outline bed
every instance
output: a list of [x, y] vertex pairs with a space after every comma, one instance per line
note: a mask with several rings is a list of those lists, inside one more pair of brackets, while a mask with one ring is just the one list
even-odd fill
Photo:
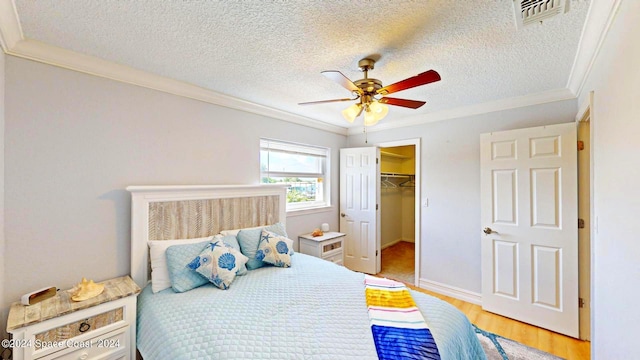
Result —
[[[286, 221], [285, 205], [286, 189], [280, 185], [262, 186], [139, 186], [126, 188], [132, 193], [132, 277], [143, 290], [138, 298], [137, 331], [137, 349], [144, 359], [378, 359], [365, 299], [364, 275], [326, 261], [299, 253], [290, 256], [291, 267], [264, 266], [236, 277], [226, 291], [208, 283], [183, 292], [176, 292], [171, 287], [154, 293], [150, 281], [149, 242], [208, 237], [225, 230], [261, 227]], [[432, 333], [441, 359], [484, 359], [485, 355], [467, 318], [450, 304], [422, 293], [410, 291]]]

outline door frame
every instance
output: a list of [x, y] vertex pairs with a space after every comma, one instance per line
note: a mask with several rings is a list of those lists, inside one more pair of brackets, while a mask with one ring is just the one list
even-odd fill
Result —
[[[420, 264], [421, 242], [421, 193], [421, 138], [412, 138], [414, 139], [409, 139], [386, 142], [375, 144], [376, 147], [382, 148], [415, 145], [415, 175], [414, 180], [416, 185], [415, 190], [414, 220], [415, 224], [414, 232], [415, 246], [415, 272], [414, 286], [419, 287], [420, 281]], [[381, 253], [379, 258], [381, 261]]]
[[[589, 255], [589, 268], [585, 270], [585, 265], [582, 260], [579, 263], [579, 284], [587, 284], [587, 289], [579, 288], [579, 295], [584, 301], [584, 308], [579, 308], [579, 339], [591, 341], [591, 332], [594, 327], [593, 323], [595, 307], [592, 303], [594, 285], [592, 273], [594, 266], [595, 256], [593, 244], [595, 240], [597, 229], [597, 221], [595, 216], [594, 197], [594, 154], [593, 143], [594, 145], [593, 106], [594, 92], [592, 90], [584, 101], [580, 106], [576, 115], [575, 119], [577, 130], [578, 140], [584, 141], [587, 152], [588, 163], [589, 195], [588, 193], [589, 202], [589, 233], [581, 237], [579, 232], [579, 244], [586, 242], [590, 245], [586, 250]], [[580, 137], [581, 133], [580, 128], [582, 126], [586, 127], [589, 133], [588, 137]], [[581, 180], [579, 177], [578, 182], [578, 187], [581, 188]], [[579, 259], [583, 259], [583, 254], [579, 252]], [[580, 210], [580, 192], [579, 194], [579, 212]], [[580, 172], [580, 161], [578, 163]]]

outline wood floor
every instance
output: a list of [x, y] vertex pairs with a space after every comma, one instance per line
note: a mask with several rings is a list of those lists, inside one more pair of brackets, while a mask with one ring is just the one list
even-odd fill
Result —
[[[382, 251], [382, 272], [378, 275], [407, 283], [411, 288], [436, 297], [448, 302], [463, 312], [471, 322], [482, 329], [519, 342], [566, 359], [590, 359], [590, 342], [582, 341], [485, 311], [478, 305], [470, 303], [412, 286], [414, 281], [414, 265], [415, 255], [412, 243], [401, 242]], [[412, 274], [408, 276], [409, 268]], [[411, 279], [406, 282], [402, 279]]]
[[381, 271], [378, 275], [413, 285], [415, 281], [415, 244], [410, 242], [401, 241], [391, 246], [386, 248], [381, 251]]

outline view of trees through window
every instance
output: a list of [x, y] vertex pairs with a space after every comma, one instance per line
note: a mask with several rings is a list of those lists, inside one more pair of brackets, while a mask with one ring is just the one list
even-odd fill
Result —
[[317, 201], [318, 199], [318, 184], [322, 180], [319, 178], [311, 178], [289, 177], [263, 177], [261, 183], [285, 183], [289, 185], [287, 192], [287, 203]]
[[328, 188], [326, 183], [327, 155], [330, 149], [313, 146], [285, 142], [274, 140], [261, 139], [260, 160], [261, 183], [282, 183], [288, 185], [287, 194], [287, 210], [311, 208], [326, 205], [327, 201], [325, 194]]

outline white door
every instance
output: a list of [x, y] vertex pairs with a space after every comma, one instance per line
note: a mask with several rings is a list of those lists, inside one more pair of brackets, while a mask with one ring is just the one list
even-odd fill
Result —
[[380, 170], [379, 165], [379, 147], [366, 147], [364, 148], [348, 148], [340, 150], [340, 232], [345, 233], [344, 248], [344, 265], [349, 269], [374, 275], [380, 271], [380, 259], [379, 255], [380, 238], [378, 202], [380, 190], [379, 185]]
[[482, 265], [482, 303], [483, 309], [573, 337], [578, 337], [578, 273], [577, 218], [577, 144], [575, 123], [555, 125], [485, 134], [481, 135], [481, 223], [484, 228], [481, 233]]

